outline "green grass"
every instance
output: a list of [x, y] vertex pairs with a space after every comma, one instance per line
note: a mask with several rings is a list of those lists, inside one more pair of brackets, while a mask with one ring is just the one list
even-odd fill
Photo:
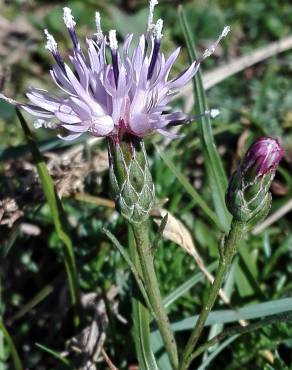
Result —
[[[11, 226], [0, 224], [0, 312], [1, 316], [0, 339], [0, 370], [28, 368], [35, 370], [65, 369], [80, 361], [79, 353], [71, 351], [65, 359], [66, 342], [92, 322], [93, 312], [88, 309], [83, 313], [79, 330], [72, 325], [76, 313], [71, 305], [77, 301], [78, 289], [84, 294], [93, 293], [106, 302], [103, 314], [110, 316], [105, 345], [106, 352], [120, 370], [137, 363], [134, 347], [130, 303], [132, 296], [142, 300], [133, 278], [133, 269], [128, 260], [128, 234], [125, 224], [107, 202], [97, 205], [74, 199], [74, 191], [109, 200], [107, 170], [100, 168], [102, 160], [99, 156], [106, 148], [105, 142], [88, 143], [87, 137], [73, 144], [63, 143], [45, 129], [33, 131], [32, 118], [26, 115], [21, 127], [14, 110], [6, 103], [0, 101], [0, 201], [8, 197], [15, 199], [23, 215]], [[213, 121], [203, 120], [181, 128], [185, 136], [169, 143], [166, 148], [162, 138], [157, 135], [146, 140], [158, 202], [168, 199], [164, 206], [187, 227], [206, 266], [213, 272], [218, 262], [218, 244], [229, 223], [228, 214], [223, 206], [226, 181], [244, 151], [254, 138], [261, 135], [276, 135], [282, 140], [286, 154], [272, 188], [273, 196], [272, 213], [286, 204], [292, 196], [291, 156], [292, 150], [292, 109], [291, 70], [292, 52], [287, 52], [269, 59], [225, 80], [203, 94], [200, 77], [195, 80], [194, 94], [198, 101], [192, 113], [203, 111], [207, 106], [220, 109], [221, 115]], [[179, 72], [217, 36], [226, 23], [233, 29], [213, 57], [202, 63], [203, 74], [238, 57], [290, 34], [292, 21], [292, 6], [289, 0], [280, 3], [275, 0], [247, 1], [212, 0], [208, 1], [183, 1], [184, 15], [166, 1], [161, 1], [157, 16], [164, 18], [164, 51], [168, 54], [177, 45], [184, 46], [174, 72]], [[264, 316], [284, 312], [291, 303], [291, 269], [292, 247], [290, 214], [286, 214], [259, 235], [247, 235], [241, 246], [239, 255], [234, 263], [232, 276], [226, 285], [233, 307], [226, 307], [219, 299], [209, 319], [205, 340], [212, 330], [222, 330], [236, 324], [238, 310], [252, 323]], [[35, 28], [18, 38], [12, 31], [6, 35], [9, 49], [1, 57], [1, 92], [24, 101], [24, 92], [29, 85], [53, 89], [48, 71], [51, 60], [44, 48], [42, 29], [48, 27], [58, 40], [61, 53], [65, 54], [69, 44], [61, 18], [62, 5], [43, 0], [30, 2], [12, 1], [2, 6], [1, 15], [12, 22], [20, 15]], [[155, 263], [166, 306], [175, 329], [180, 351], [186, 342], [190, 327], [208, 291], [209, 286], [193, 259], [172, 241], [160, 240], [157, 244]], [[291, 369], [292, 324], [280, 322], [246, 334], [230, 336], [195, 359], [195, 369]], [[142, 20], [147, 16], [146, 1], [110, 1], [76, 1], [71, 3], [79, 23], [78, 34], [83, 37], [94, 32], [94, 10], [101, 10], [104, 30], [116, 28], [122, 38], [132, 23], [130, 32], [141, 31]], [[168, 370], [169, 364], [162, 349], [156, 353], [159, 367]], [[152, 363], [152, 350], [142, 343], [140, 356]], [[138, 303], [135, 313], [138, 321], [148, 320], [143, 305]], [[81, 144], [80, 153], [66, 161], [62, 156], [65, 150], [75, 149]], [[152, 324], [153, 350], [159, 348], [159, 336], [154, 337], [156, 326]], [[112, 231], [119, 243], [114, 243], [104, 233], [104, 228]], [[173, 105], [183, 110], [186, 97], [174, 101]], [[70, 191], [59, 197], [55, 189], [63, 185]], [[114, 285], [118, 293], [113, 297], [107, 297], [106, 293]], [[153, 225], [152, 241], [156, 243], [157, 226]], [[91, 170], [83, 172], [87, 164], [91, 164]], [[119, 315], [126, 319], [127, 323], [120, 322]], [[136, 275], [143, 292], [143, 284]], [[22, 224], [31, 225], [26, 230]], [[100, 369], [107, 366], [102, 361]]]

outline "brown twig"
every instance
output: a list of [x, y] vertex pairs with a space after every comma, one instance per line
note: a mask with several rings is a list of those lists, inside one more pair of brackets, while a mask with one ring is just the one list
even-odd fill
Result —
[[119, 370], [112, 362], [111, 360], [104, 349], [101, 350], [102, 357], [103, 355], [104, 360], [108, 366], [110, 370]]

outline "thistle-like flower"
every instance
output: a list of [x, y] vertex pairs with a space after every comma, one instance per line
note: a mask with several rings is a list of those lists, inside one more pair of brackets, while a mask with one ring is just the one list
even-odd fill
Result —
[[236, 219], [253, 225], [261, 219], [265, 217], [270, 207], [271, 197], [269, 189], [279, 163], [283, 156], [284, 152], [277, 139], [270, 137], [260, 137], [253, 143], [247, 152], [238, 168], [231, 177], [226, 195], [226, 202], [229, 210]]
[[[198, 60], [194, 61], [185, 71], [175, 78], [169, 80], [169, 74], [172, 67], [179, 54], [179, 47], [167, 59], [160, 50], [163, 22], [161, 18], [153, 24], [154, 10], [158, 0], [150, 0], [148, 23], [144, 34], [140, 38], [137, 46], [130, 52], [133, 35], [128, 35], [120, 49], [118, 43], [115, 30], [110, 31], [108, 37], [102, 32], [100, 14], [96, 12], [96, 32], [93, 38], [86, 39], [87, 51], [83, 51], [77, 37], [75, 27], [76, 23], [70, 9], [65, 6], [63, 18], [73, 44], [73, 48], [70, 58], [71, 66], [65, 63], [58, 49], [57, 43], [49, 31], [45, 29], [45, 35], [47, 39], [46, 48], [52, 53], [55, 63], [50, 71], [55, 84], [61, 89], [61, 94], [54, 95], [45, 90], [37, 88], [30, 88], [26, 94], [30, 104], [19, 103], [2, 95], [0, 97], [20, 107], [45, 122], [44, 127], [63, 128], [63, 135], [59, 136], [66, 140], [74, 140], [87, 131], [94, 136], [103, 137], [108, 136], [117, 138], [121, 132], [141, 137], [155, 131], [172, 138], [177, 136], [166, 129], [172, 125], [191, 121], [186, 115], [178, 111], [174, 112], [170, 111], [169, 103], [175, 92], [188, 82], [196, 73], [202, 61], [213, 53], [220, 40], [229, 33], [229, 27], [225, 27], [222, 33], [214, 44], [209, 47]], [[212, 117], [212, 110], [204, 113]], [[105, 51], [109, 47], [109, 56]], [[39, 128], [39, 119], [36, 124]]]

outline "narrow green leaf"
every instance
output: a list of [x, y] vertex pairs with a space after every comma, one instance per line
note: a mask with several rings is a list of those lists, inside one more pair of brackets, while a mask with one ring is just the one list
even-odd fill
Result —
[[152, 244], [152, 252], [155, 253], [158, 247], [163, 235], [164, 230], [166, 226], [168, 219], [168, 213], [166, 213], [166, 214], [161, 221], [161, 222], [157, 231], [156, 236]]
[[166, 153], [167, 152], [162, 152], [156, 144], [155, 147], [158, 153], [162, 159], [165, 163], [170, 169], [187, 192], [195, 201], [202, 209], [205, 213], [213, 222], [218, 228], [222, 229], [222, 226], [218, 218], [215, 213], [211, 210], [205, 201], [201, 196], [190, 183], [188, 180], [182, 173], [175, 165], [171, 159]]
[[[29, 145], [25, 144], [24, 145], [20, 145], [15, 147], [11, 147], [5, 148], [0, 147], [0, 161], [19, 158], [29, 153], [30, 149]], [[40, 152], [42, 152], [55, 149], [59, 149], [69, 147], [73, 145], [72, 142], [62, 141], [58, 138], [54, 137], [49, 139], [43, 140], [38, 142], [38, 147]], [[84, 142], [86, 136], [80, 138], [75, 141], [74, 140], [74, 145]]]
[[236, 340], [239, 336], [240, 335], [233, 335], [233, 336], [229, 338], [224, 341], [207, 357], [203, 362], [198, 369], [199, 370], [205, 370], [210, 363], [230, 344]]
[[134, 333], [136, 332], [136, 335], [134, 334], [135, 342], [139, 363], [141, 370], [159, 370], [153, 353], [151, 347], [150, 341], [149, 324], [150, 319], [149, 312], [144, 305], [137, 301], [133, 306], [133, 315], [134, 329]]
[[256, 293], [259, 300], [260, 299], [265, 299], [265, 296], [261, 288], [257, 278], [257, 274], [258, 274], [256, 265], [251, 255], [248, 251], [248, 247], [244, 241], [239, 249], [239, 261], [238, 265], [236, 269], [236, 276], [235, 278], [238, 291], [242, 297], [248, 296], [252, 295]]
[[[59, 238], [63, 243], [64, 260], [72, 302], [73, 306], [77, 307], [79, 294], [77, 269], [76, 266], [74, 253], [71, 239], [66, 229], [66, 225], [67, 223], [61, 202], [56, 191], [53, 181], [49, 173], [43, 158], [36, 144], [32, 134], [25, 120], [19, 110], [17, 110], [17, 114], [35, 163], [43, 190], [50, 209], [56, 232]], [[75, 319], [75, 324], [79, 326], [79, 319], [77, 313]]]
[[151, 333], [151, 339], [152, 349], [155, 354], [159, 368], [159, 369], [166, 370], [173, 370], [173, 369], [170, 363], [169, 358], [164, 348], [163, 347], [163, 341], [161, 335], [158, 330], [154, 333]]
[[53, 292], [54, 288], [52, 285], [47, 285], [41, 289], [38, 293], [34, 295], [32, 299], [31, 299], [26, 303], [22, 305], [19, 311], [7, 320], [7, 323], [10, 325], [16, 320], [22, 317], [30, 311], [41, 302], [49, 295]]
[[292, 320], [292, 311], [288, 311], [290, 312], [286, 312], [274, 315], [271, 315], [265, 318], [261, 319], [257, 321], [244, 326], [239, 325], [227, 328], [226, 330], [218, 335], [214, 336], [214, 337], [203, 344], [192, 353], [191, 358], [192, 360], [200, 355], [209, 348], [213, 347], [216, 344], [225, 338], [235, 335], [240, 335], [247, 334], [252, 332], [263, 328], [270, 325], [278, 324], [281, 322], [288, 322]]
[[[230, 310], [224, 310], [212, 311], [209, 315], [207, 320], [205, 326], [235, 322], [239, 321], [241, 319], [249, 320], [258, 318], [269, 317], [279, 314], [292, 313], [292, 298], [285, 298], [283, 299], [275, 300], [257, 304], [250, 305], [237, 310], [238, 311]], [[198, 315], [173, 323], [171, 326], [174, 332], [189, 330], [193, 329], [198, 318]], [[161, 339], [159, 339], [159, 330], [155, 330], [151, 332], [151, 336], [155, 345], [153, 348], [154, 354], [161, 350], [163, 344]]]
[[42, 350], [48, 353], [57, 359], [63, 364], [70, 369], [73, 370], [73, 369], [69, 361], [57, 352], [41, 344], [37, 343], [35, 343], [36, 346]]
[[[238, 258], [234, 258], [229, 272], [226, 279], [223, 289], [227, 297], [230, 299], [233, 291], [234, 290], [234, 286], [235, 278], [234, 278], [236, 267], [238, 260]], [[221, 333], [224, 327], [224, 324], [220, 323], [222, 324], [218, 324], [212, 325], [209, 331], [208, 336], [208, 340], [209, 340], [220, 333]], [[218, 343], [214, 345], [216, 346], [210, 348], [204, 353], [203, 360], [208, 356], [208, 351], [211, 352], [215, 351], [215, 350], [218, 345]]]
[[[286, 312], [292, 311], [292, 298], [282, 298], [284, 299], [274, 300], [262, 303], [250, 305], [239, 309], [237, 311], [231, 310], [224, 310], [212, 311], [209, 316], [206, 322], [205, 326], [222, 323], [229, 323], [237, 321], [241, 319], [247, 320], [251, 320], [257, 318], [267, 317], [273, 315], [280, 314]], [[198, 317], [197, 315], [172, 324], [172, 329], [175, 331], [189, 330], [193, 328]]]
[[4, 338], [7, 343], [10, 350], [11, 355], [15, 370], [23, 370], [22, 362], [21, 361], [16, 348], [14, 344], [13, 340], [7, 330], [3, 322], [0, 319], [0, 330], [3, 334]]
[[[224, 230], [228, 231], [230, 225], [231, 217], [225, 205], [225, 193], [227, 186], [227, 181], [222, 162], [216, 148], [212, 130], [211, 121], [209, 117], [203, 116], [198, 122], [199, 131], [206, 168], [210, 187], [212, 192], [213, 200], [217, 215]], [[196, 110], [198, 114], [202, 113], [208, 109], [200, 69], [195, 76], [193, 81], [194, 83], [194, 92], [196, 99]], [[180, 6], [178, 11], [179, 17], [187, 45], [188, 52], [191, 60], [192, 61], [197, 58], [195, 46], [183, 8]]]
[[143, 284], [142, 278], [140, 276], [133, 262], [132, 262], [128, 253], [125, 249], [119, 242], [113, 234], [108, 230], [104, 228], [103, 230], [106, 235], [112, 242], [121, 254], [125, 261], [128, 265], [133, 275], [142, 295], [148, 307], [151, 311], [151, 313], [153, 313], [151, 307], [148, 297], [147, 293]]
[[[194, 276], [190, 278], [178, 287], [172, 292], [165, 297], [163, 301], [164, 303], [165, 308], [169, 307], [172, 304], [178, 299], [186, 293], [195, 285], [201, 281], [205, 279], [205, 276], [201, 271]], [[217, 262], [214, 262], [208, 266], [207, 269], [210, 272], [214, 271], [216, 268], [218, 264]]]
[[[194, 276], [190, 278], [178, 287], [172, 292], [168, 295], [163, 300], [165, 308], [167, 308], [176, 301], [198, 283], [205, 279], [205, 276], [201, 271]], [[151, 333], [151, 337], [152, 349], [155, 354], [163, 348], [163, 342], [161, 336], [158, 330]], [[161, 369], [166, 370], [171, 370], [170, 363], [165, 351], [163, 351], [157, 361]], [[209, 272], [214, 271], [217, 267], [218, 263], [214, 262], [207, 267]]]

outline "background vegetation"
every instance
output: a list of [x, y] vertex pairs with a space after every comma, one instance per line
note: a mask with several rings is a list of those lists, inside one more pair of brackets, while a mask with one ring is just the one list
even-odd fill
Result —
[[[272, 213], [285, 210], [269, 227], [254, 230], [243, 243], [225, 285], [225, 290], [233, 309], [269, 301], [266, 312], [276, 306], [269, 302], [292, 297], [292, 266], [291, 205], [292, 183], [291, 169], [292, 153], [292, 53], [288, 51], [271, 57], [227, 78], [220, 67], [249, 54], [252, 61], [255, 49], [268, 47], [271, 42], [285, 39], [291, 34], [292, 18], [292, 3], [288, 0], [223, 0], [205, 1], [182, 1], [197, 48], [200, 52], [218, 35], [225, 24], [231, 24], [232, 31], [213, 57], [204, 62], [203, 73], [206, 79], [211, 70], [223, 74], [222, 81], [207, 90], [208, 106], [220, 109], [221, 115], [212, 122], [216, 142], [227, 176], [231, 173], [243, 152], [255, 137], [262, 135], [278, 136], [285, 147], [286, 154], [272, 187], [273, 197]], [[90, 351], [88, 342], [82, 343], [72, 324], [73, 316], [63, 260], [63, 242], [54, 223], [20, 124], [13, 107], [0, 100], [0, 261], [1, 265], [0, 314], [7, 330], [13, 339], [24, 369], [55, 370], [71, 367], [58, 354], [75, 363], [82, 362], [76, 346]], [[101, 340], [106, 333], [105, 350], [114, 363], [121, 369], [134, 369], [137, 363], [131, 333], [130, 298], [136, 294], [127, 264], [103, 232], [103, 226], [111, 230], [124, 246], [130, 239], [125, 224], [116, 214], [108, 192], [107, 155], [105, 141], [84, 138], [73, 144], [63, 143], [46, 129], [34, 130], [32, 117], [26, 116], [61, 198], [67, 221], [66, 226], [75, 251], [84, 306], [81, 328], [92, 328], [93, 318], [96, 325], [96, 336]], [[172, 213], [173, 223], [156, 253], [156, 265], [163, 293], [175, 292], [172, 303], [169, 307], [171, 321], [176, 322], [177, 336], [181, 348], [187, 338], [185, 330], [192, 324], [181, 320], [196, 314], [208, 291], [209, 283], [199, 271], [197, 253], [210, 271], [214, 271], [218, 254], [217, 247], [221, 234], [200, 206], [189, 185], [198, 192], [209, 207], [213, 208], [212, 191], [206, 176], [206, 160], [203, 154], [197, 123], [181, 128], [186, 137], [170, 142], [156, 135], [146, 139], [157, 195], [156, 219], [163, 214], [162, 207]], [[94, 11], [101, 11], [104, 31], [115, 27], [121, 39], [129, 32], [140, 33], [144, 31], [148, 4], [141, 0], [84, 0], [70, 2], [25, 0], [1, 1], [0, 21], [0, 91], [21, 101], [28, 86], [54, 89], [48, 71], [52, 60], [44, 47], [43, 29], [48, 28], [58, 41], [63, 55], [67, 54], [70, 44], [62, 20], [62, 7], [69, 4], [78, 22], [78, 34], [81, 39], [94, 33]], [[249, 334], [233, 337], [222, 347], [214, 347], [197, 360], [196, 367], [202, 369], [292, 369], [292, 329], [290, 323], [280, 323]], [[165, 21], [163, 50], [168, 53], [177, 45], [187, 45], [177, 13], [177, 1], [161, 0], [156, 14]], [[3, 328], [0, 332], [0, 370], [13, 369], [12, 359], [15, 355]], [[191, 113], [194, 109], [191, 86], [173, 103]], [[185, 46], [173, 73], [183, 70], [189, 63], [187, 50]], [[217, 323], [209, 328], [209, 335], [220, 332], [223, 326]], [[222, 301], [218, 301], [215, 310], [229, 308]], [[161, 362], [163, 370], [167, 370], [167, 363]], [[90, 304], [92, 296], [99, 304]], [[252, 318], [264, 316], [258, 311]], [[99, 368], [107, 368], [102, 360]], [[291, 299], [286, 301], [292, 311]]]

